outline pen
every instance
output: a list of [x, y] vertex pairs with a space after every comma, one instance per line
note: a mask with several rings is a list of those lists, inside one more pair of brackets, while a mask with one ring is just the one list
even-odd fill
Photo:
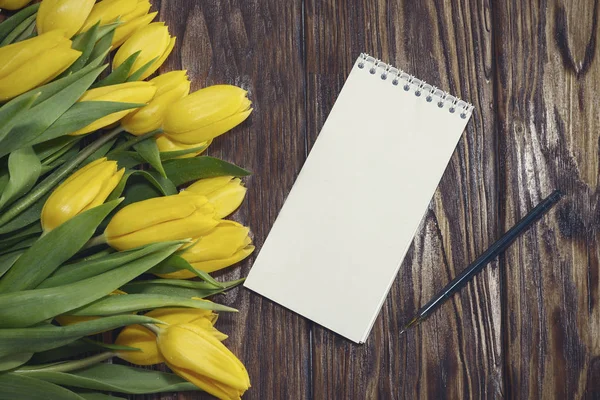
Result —
[[516, 224], [466, 268], [454, 279], [448, 284], [431, 300], [420, 309], [415, 316], [409, 323], [405, 325], [400, 334], [402, 334], [410, 328], [419, 324], [455, 293], [462, 288], [492, 260], [512, 244], [516, 238], [520, 235], [539, 219], [560, 200], [562, 194], [559, 190], [555, 190], [547, 197], [543, 200]]

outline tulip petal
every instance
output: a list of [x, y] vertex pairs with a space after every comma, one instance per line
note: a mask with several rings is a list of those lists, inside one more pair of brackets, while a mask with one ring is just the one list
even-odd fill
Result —
[[144, 73], [140, 79], [144, 79], [155, 71], [160, 64], [154, 68], [155, 65], [169, 48], [171, 41], [168, 29], [163, 22], [154, 22], [137, 31], [123, 43], [115, 55], [113, 61], [113, 68], [117, 68], [132, 54], [141, 50], [141, 52], [134, 63], [129, 74], [130, 76], [140, 68], [156, 58], [156, 60]]
[[63, 32], [58, 30], [40, 35], [36, 37], [2, 47], [0, 47], [0, 59], [4, 61], [0, 65], [0, 78], [4, 77], [17, 69], [33, 57], [43, 52], [53, 48], [59, 45], [70, 47], [72, 43], [64, 37]]
[[181, 370], [194, 371], [192, 382], [202, 388], [202, 378], [206, 377], [227, 386], [244, 392], [249, 386], [249, 380], [246, 370], [236, 356], [232, 353], [216, 338], [209, 333], [191, 324], [182, 324], [168, 327], [158, 336], [158, 346], [162, 354], [165, 354], [168, 365], [177, 373]]
[[246, 98], [247, 92], [241, 88], [231, 85], [214, 85], [199, 90], [173, 104], [170, 108], [165, 123], [165, 131], [174, 134], [190, 131], [203, 127], [222, 120], [236, 113]]
[[176, 42], [176, 37], [172, 37], [169, 41], [168, 45], [166, 49], [162, 54], [142, 75], [139, 79], [145, 79], [158, 70], [165, 61], [172, 51]]
[[247, 111], [233, 115], [220, 121], [215, 122], [211, 124], [195, 130], [175, 134], [166, 130], [166, 121], [165, 124], [165, 133], [176, 140], [186, 144], [203, 142], [204, 141], [211, 140], [225, 133], [241, 123], [249, 116], [252, 111], [252, 109], [247, 110]]
[[219, 222], [211, 215], [199, 212], [195, 212], [190, 216], [184, 219], [165, 222], [142, 229], [136, 231], [130, 234], [116, 237], [108, 237], [107, 239], [110, 246], [121, 251], [138, 247], [152, 243], [175, 240], [182, 240], [204, 234], [214, 228]]
[[110, 179], [106, 181], [93, 201], [87, 206], [82, 210], [85, 211], [100, 205], [104, 203], [104, 202], [112, 192], [119, 183], [125, 172], [125, 168], [122, 168], [113, 175]]
[[207, 196], [215, 191], [224, 187], [235, 178], [232, 176], [219, 176], [219, 177], [200, 179], [195, 182], [189, 186], [183, 191], [180, 193], [193, 193], [205, 196]]
[[182, 257], [189, 262], [192, 263], [228, 258], [245, 246], [245, 240], [248, 236], [249, 230], [250, 229], [234, 221], [221, 221], [214, 230], [208, 233], [191, 246], [187, 248]]
[[80, 32], [85, 32], [97, 23], [99, 22], [101, 26], [115, 21], [120, 16], [133, 12], [136, 8], [137, 4], [137, 0], [103, 0], [96, 3], [81, 29]]
[[45, 0], [41, 2], [37, 15], [36, 24], [38, 33], [48, 32], [59, 29], [64, 31], [65, 37], [70, 38], [80, 30], [90, 13], [95, 3], [95, 0], [53, 0], [51, 1]]
[[200, 154], [206, 150], [213, 141], [209, 141], [200, 143], [192, 144], [184, 144], [173, 140], [164, 134], [156, 136], [156, 143], [158, 148], [161, 153], [168, 152], [182, 151], [196, 148], [200, 148], [199, 151], [186, 154], [176, 157], [177, 158], [190, 158]]
[[114, 32], [113, 40], [111, 45], [113, 49], [120, 47], [128, 38], [140, 29], [148, 25], [156, 16], [159, 12], [154, 12], [149, 14], [135, 18], [117, 27]]
[[111, 220], [106, 229], [105, 233], [107, 237], [116, 237], [128, 234], [158, 224], [170, 221], [176, 221], [189, 217], [199, 209], [207, 204], [208, 200], [203, 196], [195, 196], [191, 198], [185, 199], [180, 196], [176, 195], [172, 196], [159, 197], [137, 202], [129, 205], [120, 210]]
[[17, 10], [22, 8], [26, 5], [32, 1], [33, 0], [1, 0], [0, 3], [0, 8], [8, 10]]
[[147, 106], [141, 108], [133, 112], [123, 119], [122, 124], [123, 128], [128, 132], [135, 135], [141, 135], [152, 131], [161, 127], [163, 122], [166, 110], [170, 104], [186, 95], [189, 91], [190, 83], [187, 79], [169, 91], [159, 94], [160, 86], [157, 93]]
[[129, 325], [120, 332], [115, 341], [116, 345], [139, 348], [142, 351], [122, 351], [118, 352], [118, 357], [133, 364], [144, 366], [152, 365], [161, 363], [165, 361], [158, 349], [156, 341], [157, 341], [156, 335], [146, 328], [140, 325]]
[[247, 246], [234, 254], [230, 257], [225, 259], [215, 260], [191, 263], [192, 266], [197, 269], [208, 273], [212, 273], [233, 265], [241, 261], [250, 255], [254, 250], [256, 246]]
[[[52, 49], [43, 52], [33, 57], [26, 63], [19, 68], [0, 79], [0, 101], [5, 101], [47, 82], [53, 79], [69, 67], [82, 53], [69, 47], [57, 46]], [[45, 68], [40, 68], [41, 64]]]

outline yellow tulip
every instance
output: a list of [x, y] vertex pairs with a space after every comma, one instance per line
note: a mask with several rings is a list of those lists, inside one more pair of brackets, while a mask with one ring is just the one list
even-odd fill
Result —
[[[116, 338], [115, 344], [123, 346], [128, 346], [138, 348], [142, 351], [122, 351], [117, 353], [119, 357], [133, 364], [146, 366], [165, 362], [164, 358], [159, 351], [156, 343], [157, 339], [155, 334], [148, 329], [140, 325], [136, 324], [125, 327]], [[214, 336], [220, 340], [225, 340], [227, 336], [218, 331], [213, 325], [217, 319], [217, 314], [209, 310], [186, 308], [165, 308], [153, 310], [145, 315], [157, 319], [171, 325], [175, 324], [190, 323], [201, 326], [210, 331]]]
[[139, 79], [145, 79], [157, 70], [164, 62], [173, 49], [176, 38], [170, 36], [167, 26], [162, 22], [154, 22], [138, 30], [125, 41], [114, 56], [113, 63], [113, 69], [117, 68], [131, 55], [139, 51], [140, 52], [130, 71], [129, 75], [131, 75], [145, 65], [153, 60], [149, 68], [143, 73]]
[[30, 4], [31, 0], [0, 0], [0, 9], [12, 10], [16, 10], [25, 7], [29, 2]]
[[102, 0], [95, 4], [85, 22], [81, 28], [80, 32], [84, 32], [90, 29], [97, 23], [101, 26], [109, 24], [116, 21], [120, 17], [128, 14], [134, 12], [138, 4], [138, 0]]
[[159, 351], [164, 356], [166, 364], [177, 374], [196, 385], [203, 390], [221, 399], [233, 400], [240, 399], [243, 394], [250, 386], [250, 380], [246, 369], [239, 359], [206, 329], [193, 324], [182, 324], [170, 325], [160, 330], [157, 341]]
[[121, 125], [127, 132], [138, 136], [152, 131], [161, 127], [167, 107], [175, 101], [187, 95], [190, 89], [190, 82], [187, 77], [186, 71], [174, 71], [158, 76], [150, 81], [157, 89], [155, 96], [146, 106], [132, 112], [123, 119]]
[[115, 31], [112, 42], [112, 48], [115, 49], [122, 45], [134, 32], [147, 25], [153, 20], [158, 13], [156, 12], [148, 13], [151, 6], [149, 0], [139, 0], [134, 10], [126, 14], [121, 15], [120, 19], [121, 25], [118, 26]]
[[80, 30], [95, 4], [95, 0], [43, 0], [37, 12], [36, 23], [37, 30], [39, 34], [51, 31], [56, 29], [63, 30], [67, 38], [70, 38]]
[[89, 164], [78, 170], [57, 187], [46, 201], [41, 213], [41, 222], [44, 232], [51, 231], [73, 217], [85, 211], [103, 204], [106, 199], [117, 185], [124, 173], [124, 168], [117, 171], [117, 162], [101, 158]]
[[228, 85], [215, 85], [197, 91], [172, 104], [167, 110], [164, 123], [165, 134], [171, 139], [186, 144], [194, 144], [210, 140], [226, 132], [244, 121], [251, 113], [251, 101], [246, 97], [247, 92], [239, 87]]
[[[232, 265], [246, 258], [254, 251], [255, 247], [251, 244], [251, 240], [248, 234], [250, 229], [238, 223], [233, 221], [224, 220], [214, 229], [194, 242], [191, 246], [187, 247], [181, 256], [191, 264], [196, 269], [209, 273], [214, 272]], [[185, 279], [194, 278], [196, 275], [187, 270], [181, 270], [175, 272], [157, 275], [163, 278], [178, 279]]]
[[233, 212], [239, 207], [243, 200], [247, 190], [240, 179], [232, 176], [223, 176], [214, 178], [200, 179], [185, 189], [181, 194], [199, 194], [205, 196], [212, 203], [215, 208], [215, 215], [219, 218], [224, 218]]
[[158, 197], [130, 204], [116, 213], [109, 223], [104, 234], [109, 245], [118, 250], [125, 250], [161, 241], [177, 240], [198, 237], [213, 229], [220, 221], [214, 217], [214, 207], [208, 201], [206, 197], [198, 195], [190, 195], [186, 196], [172, 195], [173, 196]]
[[156, 143], [158, 148], [160, 152], [170, 152], [187, 150], [192, 149], [199, 148], [199, 150], [191, 153], [176, 157], [177, 158], [189, 158], [194, 157], [200, 154], [206, 150], [212, 142], [212, 140], [195, 144], [184, 144], [171, 139], [164, 134], [156, 135]]
[[[130, 82], [126, 83], [101, 87], [88, 90], [84, 94], [78, 101], [82, 102], [87, 101], [104, 101], [134, 103], [148, 103], [153, 97], [156, 92], [156, 88], [151, 82]], [[103, 117], [95, 121], [89, 125], [75, 132], [70, 135], [81, 135], [94, 131], [112, 124], [120, 120], [136, 109], [131, 109], [113, 113]]]
[[26, 40], [5, 46], [0, 48], [0, 60], [3, 60], [0, 66], [0, 101], [5, 101], [45, 83], [51, 80], [68, 68], [82, 53], [71, 48], [71, 41], [64, 37], [63, 31], [55, 30]]

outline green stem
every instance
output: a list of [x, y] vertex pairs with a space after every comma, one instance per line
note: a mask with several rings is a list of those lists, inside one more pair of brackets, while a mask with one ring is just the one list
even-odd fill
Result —
[[94, 247], [107, 243], [104, 233], [101, 234], [96, 236], [92, 238], [83, 246], [81, 250], [85, 250]]
[[113, 155], [125, 150], [136, 144], [156, 135], [164, 131], [160, 128], [140, 136], [136, 136], [129, 140], [114, 148], [108, 155]]
[[88, 367], [109, 359], [115, 356], [115, 353], [111, 352], [104, 352], [96, 355], [81, 359], [59, 363], [37, 366], [23, 367], [12, 372], [25, 374], [34, 373], [39, 371], [48, 372], [68, 372]]
[[160, 329], [160, 328], [153, 324], [144, 324], [142, 325], [151, 331], [156, 335], [158, 336]]
[[124, 130], [119, 126], [87, 146], [73, 159], [63, 165], [34, 188], [29, 194], [18, 201], [0, 217], [0, 226], [4, 225], [23, 212], [46, 194], [82, 162], [99, 148]]

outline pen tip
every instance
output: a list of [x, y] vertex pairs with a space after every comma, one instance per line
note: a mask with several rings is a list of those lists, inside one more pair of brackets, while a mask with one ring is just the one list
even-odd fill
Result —
[[421, 319], [422, 318], [416, 317], [414, 317], [410, 322], [403, 327], [399, 334], [400, 335], [404, 334], [407, 331], [413, 326], [419, 323]]

